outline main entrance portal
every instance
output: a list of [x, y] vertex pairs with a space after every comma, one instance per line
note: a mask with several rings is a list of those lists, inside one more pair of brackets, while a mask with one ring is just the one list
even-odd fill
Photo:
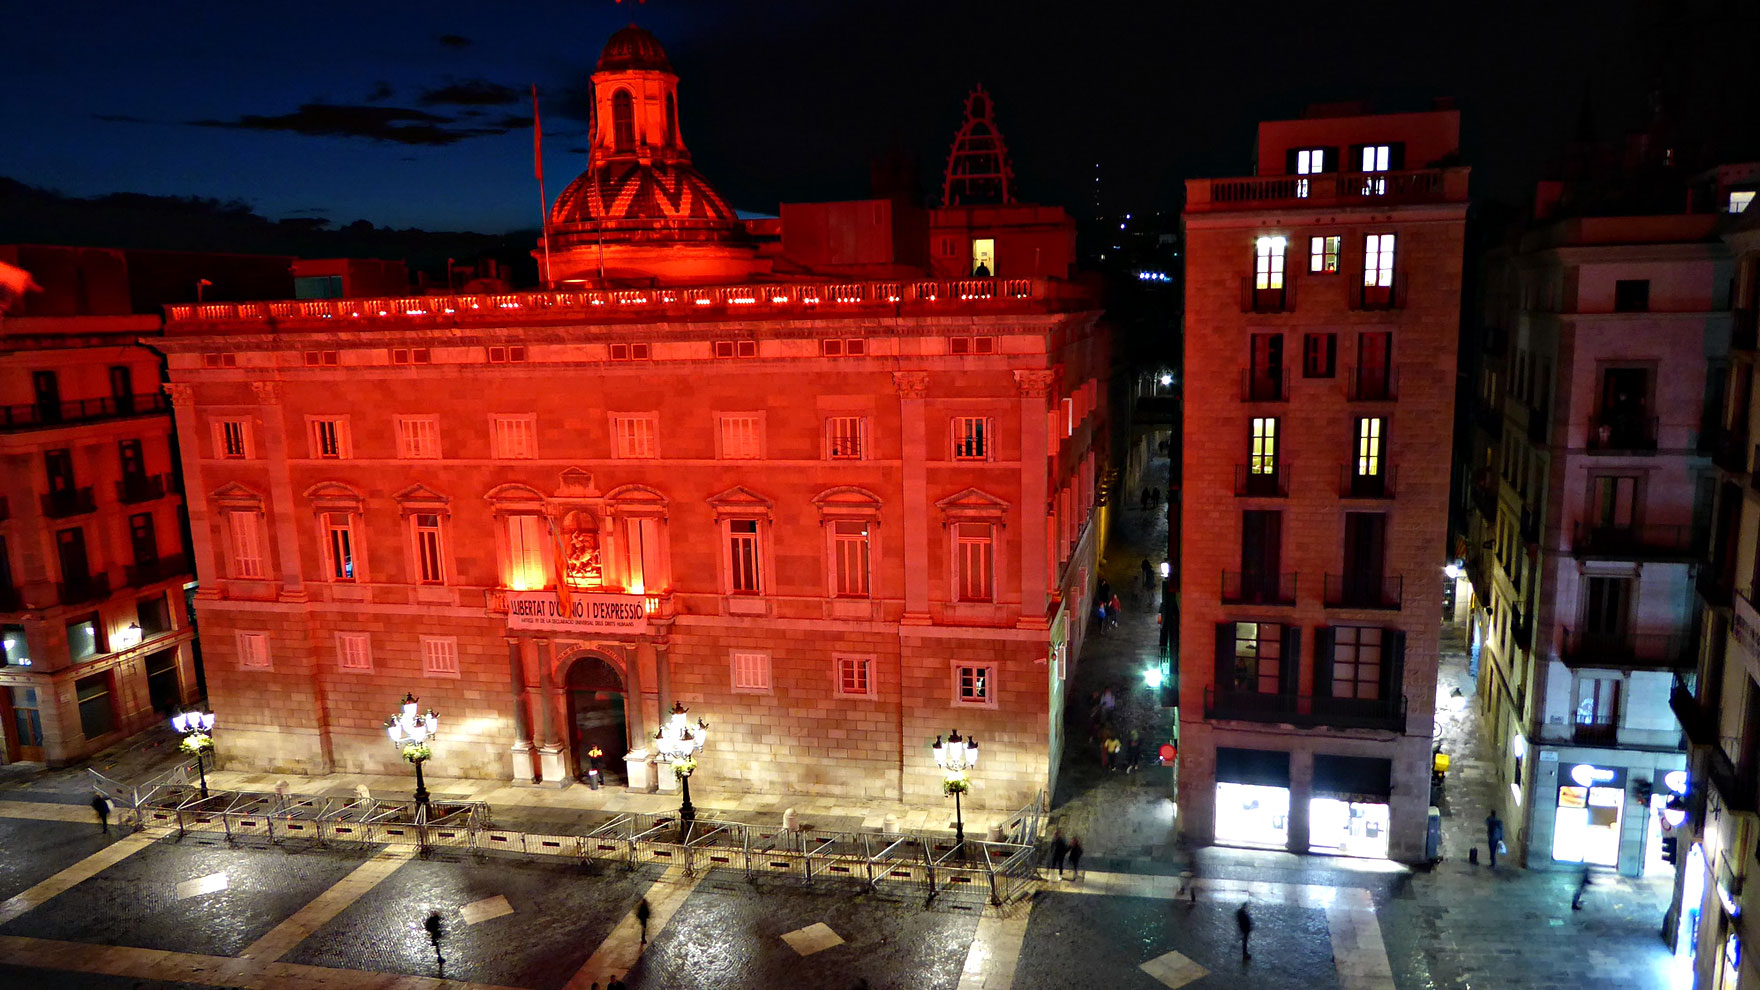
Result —
[[596, 746], [604, 752], [602, 763], [604, 783], [623, 784], [626, 777], [624, 757], [629, 748], [626, 715], [626, 695], [622, 677], [612, 665], [600, 657], [589, 654], [577, 658], [570, 666], [567, 675], [569, 749], [572, 771], [576, 778], [585, 781], [590, 764], [588, 754]]

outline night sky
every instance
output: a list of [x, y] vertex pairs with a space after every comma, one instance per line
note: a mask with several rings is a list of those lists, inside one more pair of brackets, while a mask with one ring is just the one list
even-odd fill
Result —
[[[1638, 39], [1658, 36], [1641, 0], [1496, 0], [1479, 4], [1142, 2], [1026, 3], [677, 0], [490, 3], [309, 2], [280, 5], [157, 0], [151, 3], [12, 3], [0, 71], [5, 141], [0, 174], [79, 197], [117, 191], [244, 200], [264, 215], [493, 232], [537, 226], [528, 86], [537, 83], [544, 103], [546, 175], [552, 197], [584, 167], [585, 81], [607, 36], [633, 19], [658, 35], [680, 75], [681, 128], [700, 168], [739, 209], [772, 213], [780, 202], [865, 196], [871, 160], [894, 151], [913, 155], [935, 186], [967, 89], [980, 81], [994, 94], [1023, 197], [1090, 212], [1095, 162], [1102, 166], [1105, 209], [1116, 211], [1174, 207], [1182, 178], [1248, 172], [1256, 119], [1296, 116], [1308, 102], [1366, 99], [1388, 109], [1424, 109], [1434, 96], [1454, 96], [1465, 114], [1465, 152], [1480, 193], [1516, 200], [1575, 126], [1586, 91], [1604, 132], [1641, 123], [1653, 52]], [[1730, 10], [1734, 0], [1693, 0], [1685, 6]]]

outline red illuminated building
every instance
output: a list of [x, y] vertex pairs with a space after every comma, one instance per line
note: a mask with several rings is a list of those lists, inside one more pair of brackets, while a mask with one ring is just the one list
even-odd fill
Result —
[[1260, 126], [1255, 176], [1188, 182], [1181, 602], [1182, 737], [1179, 794], [1181, 832], [1193, 839], [1418, 860], [1424, 853], [1446, 523], [1467, 172], [1458, 166], [1458, 114], [1451, 110], [1385, 116], [1342, 107]]
[[[561, 783], [586, 772], [582, 754], [595, 743], [635, 787], [654, 778], [651, 741], [661, 713], [681, 701], [713, 726], [698, 787], [917, 801], [943, 799], [928, 744], [954, 727], [979, 739], [985, 759], [970, 797], [993, 808], [1023, 802], [1048, 784], [1059, 753], [1064, 666], [1094, 574], [1097, 480], [1104, 471], [1107, 341], [1092, 300], [1069, 281], [1074, 226], [1059, 210], [1002, 203], [926, 211], [896, 199], [784, 206], [779, 220], [741, 221], [692, 164], [677, 123], [677, 78], [653, 36], [632, 27], [612, 37], [594, 73], [597, 115], [588, 170], [557, 199], [539, 257], [556, 291], [170, 307], [166, 341], [188, 488], [211, 701], [228, 723], [223, 763], [278, 772], [391, 771], [399, 761], [381, 726], [406, 690], [444, 715], [432, 769], [441, 774]], [[971, 278], [970, 259], [980, 247], [993, 251], [989, 277]]]

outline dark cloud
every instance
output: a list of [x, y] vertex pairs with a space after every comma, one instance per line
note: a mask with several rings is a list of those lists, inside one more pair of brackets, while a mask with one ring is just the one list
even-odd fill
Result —
[[443, 105], [456, 106], [499, 106], [518, 102], [526, 95], [524, 91], [480, 78], [448, 83], [443, 86], [423, 92], [418, 101], [425, 106]]
[[308, 207], [286, 211], [290, 214], [321, 214], [329, 212], [328, 208], [324, 207]]
[[566, 149], [567, 152], [571, 154], [589, 154], [589, 148], [582, 146], [574, 146]]
[[470, 46], [473, 42], [467, 37], [458, 34], [448, 33], [438, 36], [439, 43], [449, 48], [458, 49], [462, 49]]
[[93, 118], [97, 120], [108, 122], [145, 123], [155, 123], [153, 121], [129, 115], [117, 114], [92, 114]]
[[360, 138], [413, 145], [444, 146], [474, 137], [505, 133], [514, 126], [458, 126], [453, 118], [407, 108], [309, 103], [290, 113], [272, 116], [244, 115], [234, 120], [198, 120], [186, 122], [196, 126], [267, 131], [282, 131], [312, 136]]
[[381, 80], [376, 83], [373, 89], [365, 98], [368, 102], [377, 102], [388, 98], [393, 94], [393, 90], [389, 82]]
[[533, 118], [529, 116], [517, 115], [506, 115], [497, 120], [485, 126], [507, 130], [527, 129], [533, 126]]

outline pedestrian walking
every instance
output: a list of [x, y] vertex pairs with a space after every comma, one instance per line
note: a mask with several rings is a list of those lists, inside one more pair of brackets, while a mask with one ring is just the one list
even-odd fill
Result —
[[1504, 823], [1493, 808], [1485, 819], [1485, 824], [1490, 866], [1494, 870], [1496, 869], [1498, 853], [1504, 850]]
[[627, 985], [620, 978], [613, 976], [606, 986], [606, 990], [627, 990]]
[[1107, 580], [1103, 577], [1099, 579], [1097, 587], [1097, 600], [1103, 603], [1110, 601], [1113, 595], [1111, 586]]
[[1121, 603], [1118, 595], [1114, 592], [1109, 601], [1109, 613], [1111, 624], [1110, 628], [1117, 629], [1118, 617], [1121, 611]]
[[1573, 897], [1571, 904], [1572, 910], [1583, 910], [1583, 900], [1592, 882], [1589, 869], [1585, 867], [1582, 873], [1579, 884]]
[[1074, 836], [1070, 842], [1068, 856], [1072, 879], [1077, 880], [1081, 879], [1079, 866], [1083, 852], [1080, 836]]
[[1051, 848], [1051, 867], [1057, 872], [1059, 881], [1064, 879], [1064, 864], [1069, 851], [1069, 844], [1061, 830], [1057, 828], [1054, 832]]
[[1126, 750], [1126, 772], [1129, 773], [1134, 771], [1141, 762], [1142, 744], [1139, 730], [1134, 728], [1130, 730]]
[[1146, 487], [1142, 489], [1140, 501], [1140, 508], [1145, 511], [1150, 507], [1150, 489]]
[[1097, 635], [1104, 637], [1107, 626], [1108, 610], [1106, 602], [1101, 602], [1097, 607], [1096, 611], [1097, 617]]
[[635, 908], [635, 914], [640, 925], [641, 937], [641, 945], [646, 946], [648, 924], [651, 914], [651, 909], [647, 900], [643, 897]]
[[94, 794], [91, 804], [100, 824], [102, 833], [108, 834], [109, 802], [100, 794]]
[[1106, 687], [1101, 694], [1099, 702], [1101, 712], [1103, 720], [1109, 720], [1112, 713], [1116, 706], [1116, 698], [1111, 687]]
[[1241, 950], [1243, 963], [1251, 958], [1249, 947], [1250, 936], [1253, 928], [1253, 921], [1249, 908], [1249, 902], [1244, 902], [1236, 911], [1236, 918], [1241, 937]]
[[1114, 734], [1109, 732], [1103, 744], [1103, 755], [1102, 762], [1103, 768], [1109, 771], [1116, 769], [1120, 756], [1122, 744], [1119, 738]]

